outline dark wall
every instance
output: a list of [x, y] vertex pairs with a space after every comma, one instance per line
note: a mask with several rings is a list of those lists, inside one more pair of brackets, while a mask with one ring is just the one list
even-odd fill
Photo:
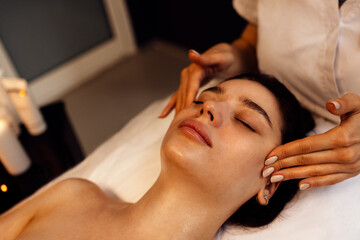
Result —
[[218, 42], [230, 42], [240, 35], [246, 23], [235, 11], [232, 6], [232, 0], [183, 0], [179, 1], [159, 0], [150, 1], [146, 0], [127, 0], [127, 2], [135, 32], [137, 42], [140, 46], [154, 38], [159, 38], [167, 40], [189, 48], [193, 48], [199, 51], [203, 51]]

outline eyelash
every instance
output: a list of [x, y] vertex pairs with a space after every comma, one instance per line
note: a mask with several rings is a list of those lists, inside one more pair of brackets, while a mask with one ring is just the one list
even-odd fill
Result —
[[235, 120], [240, 122], [246, 127], [253, 132], [256, 132], [252, 127], [245, 122], [240, 119], [235, 117]]
[[[235, 120], [241, 123], [246, 127], [253, 132], [256, 132], [252, 127], [245, 122], [240, 119], [236, 117], [234, 117]], [[203, 102], [201, 101], [193, 101], [194, 104], [203, 104]]]

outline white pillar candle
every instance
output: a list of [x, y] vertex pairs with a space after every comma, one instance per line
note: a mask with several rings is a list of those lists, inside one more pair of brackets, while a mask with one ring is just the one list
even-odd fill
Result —
[[[20, 120], [17, 114], [17, 112], [10, 99], [6, 91], [1, 83], [0, 81], [0, 107], [6, 107], [5, 108], [9, 113], [6, 117], [5, 119], [10, 123], [11, 123], [11, 127], [16, 127], [17, 129], [16, 134], [20, 133], [19, 132], [19, 128], [18, 125], [20, 122]], [[2, 71], [0, 68], [0, 80], [1, 82], [2, 76]], [[0, 112], [0, 118], [4, 117], [3, 116]], [[10, 116], [11, 116], [11, 121], [7, 118]], [[3, 108], [0, 109], [0, 110], [3, 109]]]
[[31, 163], [29, 158], [20, 143], [15, 134], [10, 127], [8, 123], [4, 119], [0, 119], [0, 160], [5, 168], [9, 174], [14, 175], [19, 175], [23, 173], [30, 167]]
[[7, 122], [10, 127], [16, 135], [18, 135], [20, 134], [20, 130], [19, 126], [18, 121], [16, 121], [12, 114], [6, 106], [1, 106], [1, 102], [0, 104], [0, 119], [2, 119]]
[[21, 120], [27, 129], [30, 134], [35, 136], [41, 134], [46, 131], [47, 126], [34, 100], [29, 91], [27, 82], [23, 79], [13, 78], [3, 78], [2, 83], [9, 96], [19, 115]]

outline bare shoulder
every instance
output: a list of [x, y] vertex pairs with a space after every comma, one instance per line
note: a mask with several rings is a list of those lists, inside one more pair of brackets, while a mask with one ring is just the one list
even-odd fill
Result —
[[75, 202], [80, 202], [84, 199], [92, 199], [92, 202], [87, 203], [98, 202], [102, 201], [94, 201], [102, 196], [102, 190], [93, 183], [89, 181], [81, 179], [68, 179], [58, 183], [46, 190], [38, 194], [36, 194], [24, 200], [6, 212], [0, 215], [0, 232], [6, 236], [2, 236], [2, 239], [14, 239], [27, 225], [30, 221], [43, 213], [46, 213], [56, 208], [65, 202], [73, 201], [74, 198], [80, 200]]
[[53, 186], [52, 192], [62, 193], [67, 195], [68, 194], [79, 193], [85, 194], [87, 193], [92, 194], [101, 192], [101, 189], [94, 183], [88, 180], [79, 178], [69, 178], [58, 183]]
[[92, 196], [101, 195], [102, 191], [97, 185], [90, 181], [84, 179], [76, 178], [71, 178], [59, 182], [45, 190], [39, 193], [36, 193], [26, 199], [22, 201], [6, 212], [0, 216], [0, 220], [4, 218], [9, 215], [14, 215], [19, 212], [25, 212], [27, 215], [34, 214], [40, 211], [47, 210], [47, 208], [52, 208], [56, 204], [60, 202], [72, 200], [72, 199], [90, 195], [91, 193]]
[[[48, 205], [51, 209], [55, 205], [60, 204], [64, 205], [65, 203], [70, 202], [73, 204], [77, 203], [82, 204], [94, 202], [104, 198], [105, 194], [96, 184], [90, 181], [85, 179], [75, 178], [71, 178], [62, 181], [56, 184], [48, 190], [49, 192], [46, 200]], [[42, 209], [46, 212], [47, 209]]]

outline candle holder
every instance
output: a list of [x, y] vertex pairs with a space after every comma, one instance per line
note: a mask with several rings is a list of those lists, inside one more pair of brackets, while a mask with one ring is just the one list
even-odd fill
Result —
[[47, 127], [46, 123], [43, 118], [42, 115], [29, 90], [27, 81], [25, 79], [17, 78], [3, 78], [1, 82], [4, 88], [8, 94], [12, 102], [15, 107], [20, 118], [22, 122], [26, 127], [28, 131], [31, 135], [36, 136], [41, 134], [45, 132]]

